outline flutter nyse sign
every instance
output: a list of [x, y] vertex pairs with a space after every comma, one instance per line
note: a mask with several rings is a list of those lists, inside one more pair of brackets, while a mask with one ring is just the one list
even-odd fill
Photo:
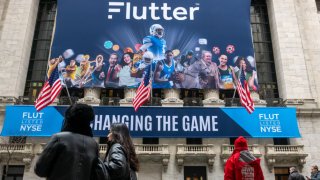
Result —
[[151, 69], [153, 76], [153, 88], [218, 89], [233, 89], [240, 68], [244, 69], [251, 89], [256, 90], [258, 84], [250, 24], [250, 0], [190, 0], [181, 2], [176, 0], [139, 1], [135, 0], [89, 0], [58, 0], [58, 6], [54, 38], [49, 63], [49, 70], [58, 66], [61, 78], [65, 86], [76, 88], [91, 87], [126, 88], [133, 88], [137, 87], [146, 73]]
[[[201, 107], [197, 108], [186, 107], [182, 108], [176, 107], [172, 108], [164, 107], [142, 107], [136, 114], [132, 107], [94, 107], [95, 114], [95, 118], [91, 125], [94, 136], [105, 137], [109, 130], [112, 123], [125, 123], [129, 128], [133, 137], [154, 137], [175, 138], [179, 137], [183, 138], [190, 137], [208, 138], [221, 137], [235, 137], [239, 136], [252, 137], [266, 137], [270, 138], [281, 137], [301, 137], [298, 129], [295, 108], [257, 108], [250, 116], [244, 108], [205, 108]], [[59, 132], [64, 118], [62, 117], [67, 107], [48, 107], [37, 113], [33, 106], [8, 106], [6, 109], [6, 115], [3, 129], [1, 135], [4, 136], [50, 136], [54, 133]]]

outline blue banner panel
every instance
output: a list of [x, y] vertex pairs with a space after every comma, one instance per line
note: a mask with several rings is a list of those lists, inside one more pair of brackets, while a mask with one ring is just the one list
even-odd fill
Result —
[[[95, 137], [105, 137], [109, 130], [111, 124], [117, 122], [122, 122], [127, 124], [133, 137], [145, 137], [182, 138], [194, 137], [203, 138], [237, 137], [241, 135], [247, 137], [261, 138], [300, 137], [296, 116], [296, 108], [257, 108], [250, 116], [244, 108], [228, 108], [180, 107], [142, 107], [136, 114], [132, 107], [94, 107], [95, 114], [95, 119], [91, 125]], [[33, 106], [7, 106], [5, 120], [1, 135], [4, 136], [51, 136], [52, 134], [60, 131], [63, 120], [63, 114], [67, 108], [63, 106], [45, 108], [42, 112], [37, 112]]]
[[[153, 88], [161, 88], [234, 89], [233, 83], [238, 74], [240, 66], [245, 70], [247, 80], [251, 89], [256, 90], [257, 86], [256, 63], [255, 63], [250, 24], [250, 0], [190, 0], [181, 2], [176, 0], [139, 1], [135, 0], [114, 0], [110, 1], [104, 0], [58, 0], [58, 6], [54, 38], [51, 50], [48, 77], [53, 69], [58, 66], [61, 78], [67, 87], [105, 87], [120, 88], [127, 87], [132, 88], [138, 86], [148, 70], [153, 72]], [[166, 50], [172, 50], [171, 54], [166, 54]]]

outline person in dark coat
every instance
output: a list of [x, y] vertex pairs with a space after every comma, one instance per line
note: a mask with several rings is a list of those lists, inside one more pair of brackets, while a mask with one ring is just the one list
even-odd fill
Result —
[[290, 174], [288, 180], [305, 180], [304, 176], [298, 173], [298, 172], [295, 167], [291, 167], [289, 170]]
[[132, 140], [130, 136], [128, 127], [122, 123], [115, 123], [111, 125], [110, 131], [108, 135], [108, 147], [105, 159], [105, 164], [110, 176], [111, 180], [137, 180], [136, 172], [139, 170], [139, 163], [134, 147]]
[[89, 123], [94, 119], [94, 112], [91, 106], [84, 104], [74, 104], [67, 109], [65, 113], [65, 118], [61, 132], [53, 135], [41, 154], [36, 163], [34, 171], [39, 177], [45, 177], [49, 180], [90, 180], [92, 175], [92, 169], [98, 159], [99, 151], [97, 142], [92, 138], [93, 134]]
[[311, 177], [307, 176], [306, 175], [307, 180], [320, 180], [320, 171], [318, 170], [318, 166], [317, 165], [313, 165], [311, 169]]
[[244, 137], [240, 136], [235, 141], [234, 146], [234, 150], [232, 154], [227, 161], [225, 166], [224, 173], [224, 180], [264, 180], [264, 178], [262, 170], [260, 164], [260, 159], [254, 157], [248, 150], [247, 140]]

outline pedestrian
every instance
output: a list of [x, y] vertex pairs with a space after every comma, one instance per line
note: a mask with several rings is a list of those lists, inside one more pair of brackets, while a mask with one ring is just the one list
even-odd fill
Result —
[[244, 137], [240, 136], [235, 141], [234, 146], [234, 150], [232, 154], [227, 161], [225, 166], [224, 173], [224, 180], [264, 180], [264, 178], [262, 170], [260, 164], [260, 159], [254, 157], [248, 150], [247, 140]]
[[92, 138], [93, 134], [89, 123], [94, 119], [94, 112], [91, 106], [84, 104], [73, 104], [65, 111], [65, 118], [61, 132], [53, 135], [41, 154], [36, 163], [34, 171], [39, 177], [45, 177], [50, 180], [90, 180], [93, 172], [92, 170], [99, 156], [97, 142]]
[[320, 180], [320, 173], [318, 169], [318, 166], [317, 165], [313, 165], [311, 169], [311, 177], [307, 176], [306, 175], [307, 180]]
[[299, 173], [296, 169], [295, 167], [291, 167], [289, 170], [290, 174], [288, 180], [305, 180], [304, 176], [300, 174]]
[[111, 180], [136, 180], [137, 178], [136, 173], [139, 169], [139, 163], [134, 147], [132, 140], [130, 136], [128, 127], [122, 123], [115, 123], [111, 125], [110, 131], [108, 135], [108, 146], [106, 155], [104, 163], [109, 173]]

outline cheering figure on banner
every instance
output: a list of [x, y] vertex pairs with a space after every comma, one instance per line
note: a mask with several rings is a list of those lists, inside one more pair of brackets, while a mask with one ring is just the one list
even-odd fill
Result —
[[[235, 63], [237, 67], [237, 70], [242, 69], [243, 69], [246, 81], [248, 82], [249, 88], [255, 91], [257, 90], [257, 86], [256, 86], [254, 81], [255, 81], [257, 74], [255, 70], [252, 67], [250, 63], [246, 58], [242, 57], [238, 57]], [[239, 76], [240, 71], [237, 71], [236, 74], [236, 76]]]
[[140, 48], [140, 52], [144, 52], [147, 50], [153, 53], [155, 61], [164, 59], [165, 58], [164, 55], [166, 47], [166, 42], [163, 38], [164, 34], [164, 28], [159, 24], [153, 24], [150, 28], [150, 35], [145, 37], [143, 40], [143, 44]]
[[39, 94], [39, 95], [35, 103], [35, 107], [37, 111], [39, 111], [41, 110], [52, 103], [59, 94], [62, 89], [61, 81], [59, 78], [58, 67], [56, 67], [52, 72], [49, 78], [45, 83], [42, 89]]
[[264, 178], [262, 170], [260, 164], [260, 159], [256, 158], [249, 152], [248, 147], [247, 141], [244, 137], [240, 136], [235, 141], [234, 146], [234, 150], [232, 154], [227, 161], [225, 166], [224, 173], [224, 180], [256, 180], [264, 180]]

